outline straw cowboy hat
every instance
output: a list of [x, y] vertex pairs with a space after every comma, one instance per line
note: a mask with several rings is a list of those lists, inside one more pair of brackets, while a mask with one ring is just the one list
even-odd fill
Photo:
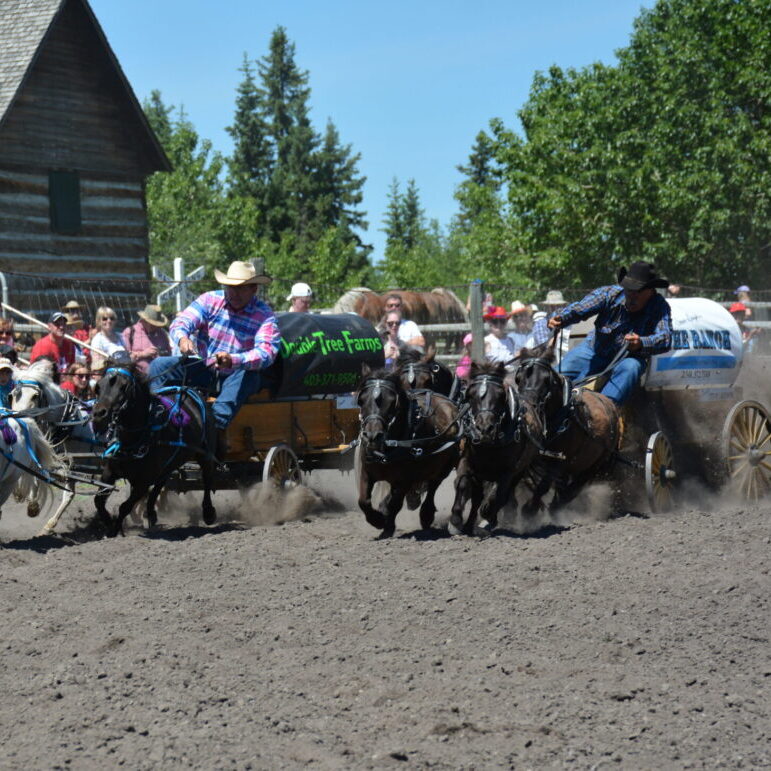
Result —
[[560, 306], [566, 304], [562, 292], [559, 290], [548, 290], [545, 300], [541, 302], [541, 305], [548, 306]]
[[665, 288], [669, 286], [669, 282], [666, 278], [659, 276], [654, 264], [643, 261], [637, 261], [632, 263], [629, 269], [621, 268], [618, 274], [618, 282], [623, 288], [635, 291], [639, 291], [650, 288]]
[[252, 284], [267, 284], [271, 282], [272, 278], [266, 274], [258, 274], [253, 264], [249, 262], [235, 261], [230, 264], [226, 274], [215, 268], [214, 272], [217, 282], [224, 285], [232, 286], [236, 286]]
[[518, 300], [514, 300], [511, 305], [511, 317], [525, 312], [530, 312], [529, 306], [525, 304]]
[[60, 309], [65, 312], [76, 310], [81, 310], [80, 304], [75, 300], [70, 300]]
[[159, 327], [165, 327], [168, 323], [168, 319], [161, 311], [160, 307], [149, 303], [144, 309], [138, 312], [139, 317], [151, 325]]

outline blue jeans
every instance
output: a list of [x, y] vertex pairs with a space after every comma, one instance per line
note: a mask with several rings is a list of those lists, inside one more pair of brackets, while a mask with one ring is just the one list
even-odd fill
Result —
[[[574, 381], [602, 372], [611, 362], [615, 354], [598, 354], [588, 342], [582, 342], [564, 356], [559, 368], [560, 372]], [[606, 384], [600, 392], [620, 405], [627, 401], [638, 385], [645, 368], [645, 361], [628, 356], [615, 365]]]
[[163, 387], [174, 385], [182, 385], [203, 388], [213, 391], [219, 381], [220, 391], [213, 405], [213, 411], [217, 428], [224, 429], [229, 425], [239, 408], [249, 396], [259, 391], [262, 383], [261, 372], [241, 369], [228, 374], [221, 374], [212, 368], [207, 367], [202, 359], [189, 359], [182, 357], [169, 356], [157, 358], [151, 362], [148, 373], [151, 380], [151, 390], [155, 392]]

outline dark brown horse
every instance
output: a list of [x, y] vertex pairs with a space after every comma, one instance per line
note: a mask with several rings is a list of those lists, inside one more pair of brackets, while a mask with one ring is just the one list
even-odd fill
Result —
[[[541, 427], [533, 407], [515, 393], [513, 383], [507, 381], [503, 363], [480, 363], [472, 362], [464, 401], [469, 405], [466, 435], [463, 441], [463, 450], [456, 474], [455, 487], [456, 493], [449, 525], [450, 533], [457, 534], [463, 532], [483, 537], [490, 535], [496, 526], [499, 512], [513, 494], [515, 487], [533, 461], [537, 450], [529, 436], [540, 433]], [[470, 497], [471, 507], [467, 522], [463, 524], [463, 511]]]
[[162, 488], [174, 471], [188, 461], [196, 460], [200, 466], [204, 491], [202, 510], [205, 524], [214, 524], [216, 512], [211, 501], [216, 463], [211, 451], [216, 447], [216, 428], [211, 410], [197, 393], [188, 388], [169, 388], [157, 395], [151, 394], [146, 377], [136, 365], [110, 366], [108, 361], [108, 367], [97, 386], [97, 398], [93, 408], [92, 419], [95, 432], [106, 436], [107, 448], [101, 479], [111, 486], [117, 479], [127, 479], [130, 485], [129, 496], [121, 504], [115, 521], [111, 519], [106, 507], [109, 492], [98, 494], [95, 498], [98, 516], [107, 525], [111, 536], [123, 532], [121, 525], [136, 503], [149, 493], [147, 501], [147, 519], [152, 527], [156, 522], [155, 503]]
[[400, 355], [398, 361], [398, 370], [403, 387], [407, 390], [418, 390], [427, 389], [446, 396], [450, 396], [455, 382], [455, 377], [449, 368], [435, 360], [436, 346], [429, 346], [425, 355], [415, 348], [407, 348]]
[[[415, 489], [427, 488], [425, 497], [420, 507], [420, 521], [423, 529], [431, 528], [436, 510], [434, 496], [437, 488], [455, 466], [458, 456], [458, 407], [446, 397], [427, 391], [411, 394], [402, 387], [399, 373], [382, 370], [372, 371], [364, 364], [363, 375], [357, 394], [361, 420], [359, 456], [361, 460], [358, 471], [359, 505], [370, 525], [381, 530], [381, 538], [391, 537], [394, 533], [396, 516], [401, 509], [406, 495]], [[372, 504], [373, 485], [379, 481], [389, 482], [390, 491], [377, 510]]]
[[587, 389], [572, 389], [570, 381], [553, 368], [554, 353], [552, 346], [536, 350], [522, 349], [519, 354], [520, 364], [514, 376], [518, 392], [536, 410], [543, 427], [541, 434], [534, 438], [538, 449], [538, 455], [531, 468], [531, 476], [534, 483], [533, 496], [523, 509], [526, 514], [534, 514], [541, 508], [543, 497], [553, 486], [555, 493], [549, 509], [552, 513], [572, 500], [587, 482], [610, 470], [618, 452], [620, 434], [619, 413], [613, 401], [598, 393]]

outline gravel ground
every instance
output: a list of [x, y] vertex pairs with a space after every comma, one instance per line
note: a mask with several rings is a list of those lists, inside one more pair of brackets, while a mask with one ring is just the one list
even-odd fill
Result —
[[[222, 520], [246, 520], [209, 529], [188, 524], [182, 505], [159, 533], [91, 541], [69, 516], [70, 537], [31, 538], [42, 521], [28, 521], [18, 508], [7, 507], [0, 522], [0, 565], [3, 667], [0, 673], [0, 767], [261, 768], [501, 767], [752, 768], [771, 765], [768, 555], [771, 533], [769, 505], [747, 508], [718, 501], [658, 517], [627, 516], [599, 522], [590, 510], [524, 536], [508, 531], [487, 540], [419, 534], [414, 514], [400, 514], [396, 538], [382, 543], [354, 509], [353, 477], [330, 473], [311, 480], [317, 492], [298, 491], [290, 501], [215, 496]], [[446, 485], [439, 498], [446, 517], [451, 490]], [[293, 520], [279, 526], [254, 526], [279, 519]]]

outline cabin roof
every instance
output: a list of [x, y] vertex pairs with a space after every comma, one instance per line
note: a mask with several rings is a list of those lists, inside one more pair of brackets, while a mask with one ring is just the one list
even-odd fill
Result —
[[11, 111], [15, 99], [22, 89], [45, 42], [49, 33], [62, 10], [68, 3], [78, 3], [82, 5], [111, 64], [114, 68], [125, 93], [125, 98], [135, 112], [145, 135], [142, 139], [150, 145], [155, 170], [171, 171], [171, 164], [150, 125], [104, 33], [87, 0], [0, 0], [0, 129]]

